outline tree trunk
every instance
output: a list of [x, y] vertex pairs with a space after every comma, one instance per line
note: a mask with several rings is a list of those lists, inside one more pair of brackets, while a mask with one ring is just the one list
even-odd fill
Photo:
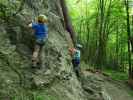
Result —
[[100, 16], [99, 20], [100, 24], [99, 29], [99, 41], [98, 39], [99, 42], [97, 56], [96, 63], [97, 67], [95, 68], [101, 69], [102, 63], [103, 65], [104, 56], [105, 52], [104, 54], [105, 47], [104, 49], [104, 43], [103, 30], [104, 20], [105, 16], [104, 11], [105, 10], [104, 7], [104, 0], [99, 0], [99, 7], [100, 9], [99, 8], [100, 12], [99, 18]]
[[70, 18], [67, 6], [66, 5], [66, 1], [64, 0], [60, 0], [60, 3], [61, 5], [64, 18], [65, 26], [67, 31], [69, 32], [74, 44], [76, 43], [76, 35], [75, 37], [76, 34], [72, 24], [71, 18]]
[[119, 25], [118, 27], [119, 23], [117, 22], [116, 37], [116, 63], [117, 65], [116, 66], [119, 71], [119, 67], [118, 69], [119, 65], [118, 66], [119, 62], [118, 64], [119, 61]]
[[129, 70], [129, 79], [133, 79], [132, 74], [132, 68], [131, 61], [131, 57], [130, 44], [130, 36], [131, 38], [130, 34], [131, 36], [130, 28], [130, 24], [129, 19], [130, 21], [129, 16], [129, 1], [127, 0], [125, 0], [126, 6], [127, 20], [127, 28], [128, 42], [128, 56]]
[[97, 51], [98, 51], [97, 55], [96, 62], [97, 67], [100, 67], [100, 69], [103, 69], [99, 66], [103, 66], [106, 60], [106, 46], [108, 34], [108, 30], [107, 30], [110, 18], [110, 14], [111, 10], [112, 0], [110, 0], [107, 11], [106, 13], [106, 6], [105, 8], [106, 5], [105, 4], [106, 0], [99, 0], [99, 14], [100, 12], [99, 17], [100, 17], [99, 20], [99, 25], [100, 23], [99, 28], [99, 38], [98, 42], [99, 40], [98, 44], [99, 43]]

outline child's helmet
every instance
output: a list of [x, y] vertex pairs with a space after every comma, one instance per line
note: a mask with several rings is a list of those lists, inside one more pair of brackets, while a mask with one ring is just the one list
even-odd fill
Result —
[[76, 44], [76, 48], [82, 49], [80, 48], [82, 48], [82, 45], [80, 44]]
[[46, 16], [42, 14], [40, 14], [37, 19], [39, 23], [40, 22], [43, 23], [47, 23], [48, 20]]

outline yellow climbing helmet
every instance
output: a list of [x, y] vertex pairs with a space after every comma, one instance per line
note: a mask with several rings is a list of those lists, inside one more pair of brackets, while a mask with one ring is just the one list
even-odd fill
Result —
[[48, 21], [47, 16], [46, 16], [42, 14], [40, 14], [37, 18], [38, 22], [41, 23], [47, 23]]

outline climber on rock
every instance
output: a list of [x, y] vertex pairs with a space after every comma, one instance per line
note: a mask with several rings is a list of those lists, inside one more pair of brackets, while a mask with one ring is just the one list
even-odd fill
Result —
[[36, 67], [39, 62], [40, 62], [39, 59], [39, 58], [42, 48], [44, 45], [48, 37], [48, 29], [47, 24], [48, 20], [46, 16], [44, 15], [39, 15], [37, 18], [37, 22], [33, 22], [29, 24], [29, 28], [30, 27], [34, 30], [35, 42], [34, 49], [32, 57], [32, 61], [33, 67]]
[[77, 43], [76, 48], [69, 48], [69, 51], [72, 57], [72, 62], [74, 70], [78, 78], [79, 76], [80, 78], [80, 50], [82, 47], [82, 45], [78, 44]]

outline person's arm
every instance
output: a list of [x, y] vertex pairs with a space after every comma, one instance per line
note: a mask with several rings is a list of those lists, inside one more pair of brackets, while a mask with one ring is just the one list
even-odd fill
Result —
[[69, 48], [69, 53], [72, 57], [75, 51], [74, 48]]
[[33, 30], [32, 34], [34, 34], [36, 29], [37, 25], [36, 23], [31, 23], [27, 26]]
[[32, 28], [32, 24], [31, 22], [28, 26], [28, 27]]
[[33, 27], [34, 23], [33, 19], [30, 23], [29, 25], [28, 23], [28, 27], [31, 28]]

